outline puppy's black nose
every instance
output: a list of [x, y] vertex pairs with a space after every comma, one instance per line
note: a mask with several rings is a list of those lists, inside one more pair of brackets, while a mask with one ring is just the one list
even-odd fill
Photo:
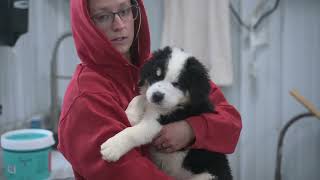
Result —
[[155, 103], [158, 103], [162, 101], [164, 97], [164, 94], [160, 92], [157, 92], [153, 93], [152, 97], [152, 101]]

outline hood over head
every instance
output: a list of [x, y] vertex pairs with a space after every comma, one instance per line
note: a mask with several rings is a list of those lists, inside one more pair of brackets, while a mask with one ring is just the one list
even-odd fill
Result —
[[[71, 21], [72, 31], [74, 39], [77, 52], [80, 59], [82, 63], [87, 64], [111, 67], [117, 66], [121, 66], [129, 64], [129, 63], [111, 44], [104, 33], [97, 28], [94, 23], [91, 19], [89, 14], [88, 5], [88, 0], [71, 0]], [[133, 43], [131, 47], [131, 55], [135, 62], [137, 66], [141, 66], [144, 62], [150, 55], [150, 36], [146, 12], [143, 5], [142, 0], [136, 0], [139, 6], [140, 12], [140, 16], [135, 21], [135, 36]], [[139, 25], [139, 21], [142, 23]]]

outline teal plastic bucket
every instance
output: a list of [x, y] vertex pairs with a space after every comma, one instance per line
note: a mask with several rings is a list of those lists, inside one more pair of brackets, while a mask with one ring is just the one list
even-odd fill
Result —
[[49, 178], [51, 169], [51, 148], [54, 143], [53, 135], [51, 131], [46, 130], [42, 129], [23, 129], [21, 130], [9, 131], [1, 136], [1, 146], [3, 149], [3, 164], [5, 177], [9, 180], [44, 180]]

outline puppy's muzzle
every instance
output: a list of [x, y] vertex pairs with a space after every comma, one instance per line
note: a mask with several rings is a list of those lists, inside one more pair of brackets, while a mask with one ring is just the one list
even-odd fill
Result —
[[154, 92], [152, 96], [152, 102], [158, 104], [164, 99], [164, 94], [158, 91], [156, 92]]

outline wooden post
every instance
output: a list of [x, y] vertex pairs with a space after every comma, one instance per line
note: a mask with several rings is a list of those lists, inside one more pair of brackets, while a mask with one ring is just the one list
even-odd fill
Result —
[[320, 111], [317, 110], [315, 106], [301, 95], [300, 94], [297, 90], [293, 90], [289, 92], [291, 93], [290, 94], [299, 102], [304, 106], [313, 114], [320, 120]]

